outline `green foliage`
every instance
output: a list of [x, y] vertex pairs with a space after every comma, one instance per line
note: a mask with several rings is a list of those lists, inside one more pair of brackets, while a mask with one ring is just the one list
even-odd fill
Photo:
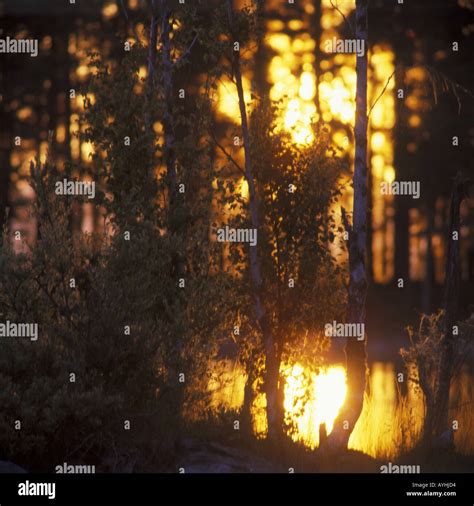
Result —
[[[343, 275], [330, 252], [330, 243], [334, 241], [336, 230], [333, 208], [340, 193], [339, 179], [344, 165], [331, 145], [328, 132], [319, 125], [313, 125], [314, 142], [307, 145], [295, 145], [289, 133], [282, 130], [277, 105], [268, 103], [263, 97], [256, 97], [253, 89], [253, 103], [247, 106], [250, 145], [248, 152], [230, 147], [230, 141], [216, 144], [225, 153], [228, 163], [218, 168], [216, 200], [220, 212], [214, 225], [216, 229], [225, 225], [237, 229], [252, 229], [251, 206], [242, 184], [249, 176], [243, 169], [245, 157], [250, 168], [258, 205], [258, 232], [257, 249], [263, 281], [262, 299], [276, 345], [276, 364], [297, 360], [312, 366], [321, 365], [323, 352], [329, 344], [323, 333], [325, 323], [342, 315], [345, 298]], [[223, 247], [224, 264], [229, 263], [227, 270], [234, 278], [234, 324], [240, 327], [240, 335], [234, 338], [238, 345], [240, 358], [246, 368], [252, 385], [263, 386], [265, 376], [265, 362], [269, 357], [264, 345], [254, 306], [255, 284], [251, 279], [248, 244], [231, 243]], [[237, 86], [238, 65], [245, 67], [248, 57], [259, 43], [261, 28], [255, 3], [230, 15], [227, 3], [217, 12], [212, 25], [210, 41], [205, 47], [211, 77], [227, 76]], [[240, 117], [235, 120], [238, 126], [227, 131], [227, 137], [241, 139], [246, 135]], [[239, 43], [239, 58], [235, 58], [235, 41]]]
[[[223, 220], [235, 228], [249, 228], [248, 203], [238, 190], [240, 184], [229, 167], [216, 167], [209, 133], [213, 112], [209, 94], [216, 76], [230, 71], [217, 52], [232, 51], [232, 40], [218, 36], [228, 29], [225, 11], [219, 12], [211, 30], [216, 47], [207, 46], [200, 20], [188, 9], [186, 17], [176, 19], [177, 27], [197, 25], [191, 30], [180, 29], [172, 40], [176, 74], [188, 63], [186, 49], [197, 36], [210, 68], [202, 95], [171, 104], [174, 139], [171, 148], [176, 159], [178, 204], [170, 206], [170, 184], [164, 144], [169, 141], [163, 120], [164, 100], [159, 49], [153, 83], [141, 78], [138, 70], [147, 64], [147, 49], [136, 46], [118, 62], [105, 64], [96, 54], [91, 58], [95, 73], [85, 92], [81, 137], [94, 147], [90, 165], [57, 167], [52, 159], [32, 162], [30, 182], [37, 196], [33, 214], [38, 226], [38, 238], [23, 255], [15, 253], [12, 240], [3, 241], [0, 259], [0, 319], [39, 324], [38, 341], [2, 338], [0, 358], [0, 445], [6, 457], [35, 470], [50, 471], [63, 461], [95, 464], [99, 470], [151, 470], [175, 468], [175, 444], [184, 427], [198, 412], [209, 412], [208, 382], [211, 372], [210, 363], [219, 359], [221, 350], [233, 340], [239, 355], [256, 384], [262, 384], [263, 353], [253, 307], [247, 252], [240, 243], [226, 248], [211, 240], [211, 230]], [[323, 324], [340, 314], [343, 301], [341, 275], [328, 249], [336, 230], [331, 210], [337, 196], [341, 163], [331, 150], [326, 132], [314, 125], [315, 144], [295, 147], [288, 135], [277, 128], [276, 108], [259, 103], [250, 117], [251, 155], [254, 163], [261, 227], [258, 240], [264, 283], [264, 300], [284, 361], [294, 358], [317, 365], [327, 344], [322, 335]], [[86, 174], [96, 185], [95, 201], [55, 194], [55, 182], [66, 176], [70, 179]], [[258, 31], [254, 12], [248, 8], [236, 16], [235, 24], [241, 46], [252, 43]], [[86, 201], [96, 219], [95, 233], [87, 234], [77, 228], [77, 212]], [[15, 430], [14, 421], [21, 420], [21, 431]], [[124, 421], [130, 420], [131, 430], [125, 430]], [[238, 336], [232, 332], [236, 324], [240, 329]]]
[[[99, 248], [93, 237], [71, 234], [71, 206], [54, 192], [55, 169], [38, 161], [32, 167], [32, 183], [37, 195], [35, 213], [39, 226], [38, 242], [28, 255], [15, 255], [6, 240], [2, 254], [3, 271], [0, 310], [4, 320], [39, 323], [39, 337], [37, 342], [2, 341], [1, 367], [2, 401], [2, 447], [17, 460], [28, 453], [28, 465], [47, 469], [66, 458], [77, 459], [82, 457], [102, 459], [117, 445], [123, 449], [136, 446], [138, 417], [155, 409], [157, 397], [162, 391], [164, 382], [159, 367], [170, 348], [163, 344], [170, 339], [173, 323], [164, 318], [162, 309], [166, 304], [167, 286], [163, 286], [169, 266], [166, 239], [159, 240], [148, 223], [139, 223], [131, 232], [133, 240], [125, 241], [119, 234]], [[14, 430], [13, 419], [22, 421], [21, 433]], [[124, 419], [132, 422], [131, 432], [124, 431]], [[163, 290], [155, 291], [155, 285], [159, 279]], [[71, 373], [76, 374], [75, 382], [69, 382]], [[125, 325], [130, 326], [130, 336], [125, 330]], [[137, 270], [136, 265], [147, 267]], [[72, 278], [76, 287], [71, 287]]]
[[[88, 126], [85, 137], [95, 149], [91, 174], [97, 187], [94, 211], [101, 224], [94, 234], [85, 234], [75, 228], [78, 198], [55, 195], [55, 181], [83, 170], [69, 165], [63, 174], [48, 161], [33, 163], [30, 182], [38, 196], [33, 213], [38, 225], [38, 239], [27, 254], [16, 255], [9, 239], [3, 244], [0, 313], [3, 320], [39, 323], [39, 339], [35, 342], [1, 340], [0, 377], [2, 405], [0, 446], [9, 458], [34, 469], [48, 470], [65, 461], [89, 462], [104, 470], [119, 470], [139, 460], [138, 471], [148, 465], [169, 469], [175, 457], [174, 442], [179, 435], [182, 405], [198, 401], [198, 392], [205, 392], [207, 362], [215, 353], [214, 333], [220, 332], [223, 307], [211, 301], [221, 300], [224, 277], [210, 277], [212, 253], [207, 224], [210, 194], [210, 170], [201, 170], [207, 150], [191, 141], [191, 130], [176, 146], [181, 180], [186, 188], [181, 223], [172, 234], [167, 232], [166, 180], [162, 172], [154, 170], [160, 159], [155, 153], [154, 138], [146, 133], [144, 97], [137, 94], [139, 55], [133, 54], [116, 68], [108, 69], [98, 60], [93, 60], [98, 69], [89, 91], [94, 93], [95, 101], [85, 100], [85, 116]], [[178, 252], [186, 261], [183, 289], [175, 269]], [[197, 129], [203, 128], [200, 108], [186, 120]], [[22, 432], [14, 431], [14, 419], [22, 421]], [[124, 430], [124, 420], [130, 420], [131, 431]], [[75, 383], [69, 383], [70, 372], [76, 375]], [[124, 144], [125, 135], [131, 138], [130, 147]], [[184, 373], [185, 383], [178, 381]]]
[[[432, 315], [421, 315], [418, 329], [407, 328], [410, 346], [401, 349], [400, 353], [411, 375], [410, 379], [420, 387], [425, 397], [425, 403], [433, 403], [436, 398], [439, 386], [441, 371], [445, 364], [441, 362], [446, 335], [444, 310], [440, 310]], [[453, 342], [453, 354], [451, 368], [451, 376], [458, 374], [472, 346], [472, 336], [474, 327], [471, 319], [457, 323], [458, 329]]]
[[[343, 164], [329, 144], [329, 134], [319, 125], [313, 125], [315, 142], [307, 145], [294, 145], [288, 133], [281, 130], [278, 125], [277, 108], [268, 104], [253, 104], [250, 122], [251, 157], [255, 173], [256, 190], [259, 202], [260, 228], [257, 241], [264, 286], [263, 296], [275, 335], [281, 347], [283, 361], [294, 359], [307, 361], [311, 365], [320, 365], [321, 352], [329, 345], [323, 333], [325, 323], [341, 317], [345, 298], [343, 274], [330, 250], [336, 231], [334, 205], [340, 193], [339, 178]], [[248, 197], [238, 190], [237, 178], [221, 179], [220, 205], [225, 206], [232, 212], [226, 223], [233, 228], [251, 228], [248, 206]], [[250, 328], [255, 328], [251, 298], [252, 291], [249, 277], [246, 245], [234, 243], [230, 245], [231, 266], [240, 279], [242, 312], [248, 319], [243, 318]], [[249, 328], [245, 336], [252, 333]]]

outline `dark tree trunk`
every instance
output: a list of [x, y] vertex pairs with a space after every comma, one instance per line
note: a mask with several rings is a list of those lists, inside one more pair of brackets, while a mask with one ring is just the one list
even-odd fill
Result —
[[321, 43], [322, 33], [321, 21], [322, 13], [322, 9], [321, 0], [314, 0], [314, 11], [313, 20], [315, 47], [314, 55], [315, 57], [314, 67], [315, 77], [315, 104], [318, 115], [321, 116], [320, 103], [319, 89], [321, 69], [322, 52], [320, 47]]
[[[11, 169], [10, 162], [11, 148], [12, 144], [10, 136], [6, 128], [2, 128], [9, 120], [4, 103], [0, 108], [0, 124], [2, 127], [0, 130], [0, 244], [2, 243], [3, 237], [3, 227], [6, 219], [7, 209], [9, 205], [9, 195], [10, 175]], [[3, 101], [5, 102], [10, 98], [10, 94], [8, 88], [9, 81], [6, 77], [7, 62], [5, 56], [0, 59], [0, 86], [3, 91]]]
[[[366, 222], [367, 226], [366, 233], [366, 272], [367, 282], [370, 283], [373, 279], [374, 274], [373, 265], [373, 251], [372, 247], [373, 241], [373, 214], [372, 210], [373, 204], [373, 198], [372, 194], [373, 190], [373, 177], [369, 166], [367, 169], [367, 213]], [[384, 230], [383, 244], [386, 245], [386, 225], [387, 221], [385, 203], [384, 204], [384, 220], [383, 224]], [[386, 255], [384, 250], [382, 258], [382, 262], [386, 262]]]
[[435, 225], [435, 202], [430, 197], [427, 207], [427, 220], [426, 237], [427, 243], [426, 247], [425, 274], [422, 291], [422, 311], [426, 314], [431, 314], [433, 302], [433, 291], [435, 279], [434, 259], [433, 244], [432, 237], [434, 233]]
[[[265, 355], [265, 381], [266, 405], [268, 428], [268, 436], [272, 439], [280, 435], [281, 429], [278, 425], [277, 403], [279, 375], [279, 366], [277, 362], [276, 349], [270, 321], [263, 300], [263, 283], [257, 245], [253, 246], [249, 245], [250, 272], [252, 283], [255, 313], [262, 333]], [[253, 228], [257, 230], [257, 238], [259, 229], [258, 199], [256, 191], [250, 148], [250, 139], [242, 79], [239, 51], [234, 51], [232, 66], [237, 90], [244, 147], [245, 167], [245, 176], [249, 190], [249, 203], [251, 223]], [[233, 5], [232, 0], [227, 0], [228, 16], [231, 34], [233, 41], [237, 41], [234, 30], [233, 11]]]
[[[398, 180], [405, 181], [410, 179], [410, 172], [409, 167], [413, 162], [413, 155], [407, 154], [407, 146], [410, 141], [407, 128], [408, 116], [405, 104], [407, 89], [405, 81], [405, 70], [412, 65], [413, 43], [405, 34], [407, 19], [406, 9], [400, 9], [399, 18], [395, 25], [396, 36], [394, 40], [397, 59], [395, 74], [396, 94], [400, 89], [405, 94], [403, 98], [395, 97], [396, 119], [394, 146], [394, 163]], [[395, 241], [394, 264], [395, 280], [404, 279], [405, 286], [409, 281], [409, 218], [410, 202], [406, 197], [398, 195], [395, 199]]]
[[145, 126], [151, 145], [151, 159], [154, 155], [154, 142], [155, 138], [153, 130], [153, 121], [154, 119], [151, 110], [151, 105], [153, 100], [155, 81], [156, 60], [157, 54], [158, 24], [158, 17], [156, 10], [155, 0], [152, 0], [152, 11], [150, 23], [150, 30], [148, 52], [147, 72], [146, 93], [147, 109], [145, 113]]
[[[163, 156], [166, 166], [168, 198], [168, 233], [177, 235], [180, 231], [179, 221], [177, 217], [178, 208], [179, 204], [178, 199], [178, 180], [177, 169], [176, 136], [174, 118], [175, 103], [174, 86], [174, 71], [171, 53], [172, 15], [172, 11], [165, 0], [161, 0], [160, 13], [159, 19], [161, 23], [162, 67], [161, 83], [164, 97], [163, 123], [164, 137]], [[185, 263], [181, 251], [175, 251], [174, 254], [173, 266], [174, 274], [177, 278], [183, 277], [185, 269]], [[153, 61], [153, 55], [154, 51], [150, 48], [149, 59]], [[152, 31], [151, 37], [155, 37]]]
[[[448, 428], [449, 402], [449, 393], [451, 380], [453, 372], [454, 346], [455, 335], [453, 335], [453, 326], [457, 325], [458, 317], [460, 275], [460, 206], [467, 193], [468, 183], [456, 178], [452, 194], [450, 208], [450, 222], [447, 241], [447, 250], [445, 276], [444, 311], [444, 334], [440, 362], [441, 366], [437, 390], [435, 398], [436, 414], [434, 426], [434, 436], [438, 437]], [[452, 236], [457, 232], [457, 237]]]
[[268, 60], [268, 52], [265, 46], [265, 4], [264, 0], [257, 0], [256, 2], [257, 14], [256, 12], [259, 33], [257, 43], [257, 49], [255, 57], [254, 77], [255, 83], [255, 89], [260, 100], [268, 96], [270, 88], [267, 78]]
[[[179, 222], [176, 218], [177, 210], [180, 204], [178, 198], [178, 188], [176, 138], [174, 115], [175, 109], [174, 78], [174, 66], [172, 58], [173, 7], [172, 3], [165, 0], [151, 0], [150, 41], [148, 51], [148, 78], [146, 99], [151, 106], [145, 117], [145, 126], [149, 133], [151, 144], [150, 170], [147, 175], [152, 181], [153, 177], [154, 157], [153, 106], [152, 101], [154, 96], [153, 87], [159, 86], [163, 98], [162, 103], [162, 118], [164, 142], [162, 150], [164, 163], [166, 167], [167, 207], [167, 233], [173, 237], [181, 233]], [[169, 446], [174, 445], [175, 451], [181, 437], [179, 428], [182, 423], [182, 411], [185, 399], [184, 384], [179, 382], [179, 374], [184, 372], [187, 377], [186, 363], [184, 353], [184, 341], [182, 337], [177, 337], [170, 350], [167, 362], [168, 375], [166, 388], [167, 392], [169, 415], [171, 422], [175, 427], [176, 440], [167, 442]], [[173, 299], [169, 300], [169, 304], [174, 307], [179, 319], [179, 314], [184, 315], [185, 302], [183, 289], [178, 288], [179, 280], [185, 276], [185, 265], [183, 253], [176, 246], [172, 253], [171, 275], [175, 282], [176, 289]], [[159, 37], [161, 44], [161, 60], [160, 75], [156, 77], [157, 51], [156, 45]], [[158, 37], [158, 25], [160, 29]]]
[[173, 118], [173, 114], [175, 99], [173, 85], [173, 66], [171, 56], [171, 10], [166, 7], [166, 2], [162, 2], [161, 23], [162, 65], [162, 81], [164, 96], [163, 127], [164, 129], [164, 158], [167, 170], [169, 207], [170, 217], [170, 231], [174, 232], [174, 215], [177, 202], [178, 189], [176, 163], [175, 138], [175, 130]]
[[242, 423], [243, 427], [247, 434], [253, 434], [252, 412], [251, 411], [255, 396], [254, 388], [253, 387], [255, 379], [255, 370], [254, 365], [252, 362], [248, 367], [248, 376], [245, 384], [244, 393], [244, 398], [241, 415], [242, 417]]
[[[398, 195], [399, 196], [395, 196], [395, 274], [396, 280], [403, 279], [405, 285], [409, 280], [409, 205], [408, 200], [406, 197]], [[404, 180], [400, 173], [399, 180]]]
[[65, 135], [65, 143], [64, 148], [65, 160], [70, 163], [72, 159], [71, 152], [71, 134], [70, 130], [71, 126], [71, 100], [70, 95], [71, 83], [70, 79], [71, 65], [71, 59], [69, 53], [69, 34], [72, 29], [72, 25], [68, 24], [61, 37], [62, 50], [64, 59], [63, 82], [63, 87], [65, 95], [64, 100], [64, 113]]
[[[3, 231], [3, 226], [6, 219], [7, 209], [9, 205], [9, 194], [10, 172], [10, 150], [2, 138], [0, 140], [0, 223], [1, 231]], [[1, 243], [3, 234], [0, 232], [0, 245]]]

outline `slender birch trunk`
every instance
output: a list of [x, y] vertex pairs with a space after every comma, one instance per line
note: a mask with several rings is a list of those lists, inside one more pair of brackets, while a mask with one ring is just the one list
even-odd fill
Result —
[[[368, 23], [368, 0], [356, 0], [356, 38], [363, 41], [364, 47], [364, 56], [357, 56], [356, 65], [357, 83], [356, 96], [355, 139], [355, 163], [353, 179], [354, 196], [353, 201], [353, 223], [351, 229], [346, 221], [346, 228], [350, 228], [349, 233], [349, 269], [350, 275], [348, 299], [347, 318], [348, 323], [365, 323], [365, 305], [367, 289], [366, 268], [365, 264], [366, 256], [367, 200], [368, 195], [367, 180], [367, 107]], [[354, 338], [348, 337], [345, 349], [346, 357], [347, 383], [347, 393], [345, 403], [334, 425], [333, 432], [328, 439], [329, 443], [335, 447], [342, 448], [347, 446], [349, 438], [360, 415], [362, 408], [366, 383], [366, 333], [361, 341]]]
[[[279, 434], [277, 407], [277, 398], [279, 374], [279, 368], [276, 357], [276, 349], [270, 322], [263, 301], [263, 283], [257, 247], [249, 245], [249, 251], [250, 271], [253, 289], [253, 294], [256, 317], [262, 333], [265, 352], [265, 377], [266, 407], [269, 438], [273, 438]], [[257, 238], [259, 230], [258, 199], [256, 192], [250, 149], [250, 141], [246, 107], [242, 79], [239, 50], [233, 52], [233, 73], [237, 89], [244, 147], [245, 165], [245, 176], [249, 190], [249, 204], [252, 227], [257, 230]], [[236, 40], [234, 28], [232, 0], [227, 0], [228, 19], [232, 37]]]

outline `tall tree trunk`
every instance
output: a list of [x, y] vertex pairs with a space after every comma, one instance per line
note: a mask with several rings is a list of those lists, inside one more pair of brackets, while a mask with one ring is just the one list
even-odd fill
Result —
[[[263, 301], [263, 285], [260, 262], [259, 262], [257, 246], [249, 245], [249, 251], [250, 271], [252, 283], [255, 312], [262, 334], [265, 352], [265, 380], [266, 406], [268, 429], [268, 437], [272, 439], [279, 435], [281, 431], [278, 425], [278, 411], [277, 406], [279, 371], [276, 355], [276, 349], [270, 322]], [[256, 191], [250, 149], [250, 141], [246, 107], [242, 79], [239, 51], [234, 51], [232, 66], [237, 90], [244, 148], [245, 166], [245, 176], [249, 190], [249, 206], [252, 227], [257, 230], [257, 238], [259, 230], [258, 199]], [[233, 41], [237, 41], [234, 26], [232, 0], [227, 0], [227, 8], [230, 31]]]
[[9, 134], [4, 126], [10, 123], [10, 118], [7, 112], [5, 105], [10, 98], [10, 81], [7, 77], [6, 71], [8, 66], [4, 55], [0, 60], [0, 86], [3, 92], [3, 102], [0, 111], [0, 125], [2, 125], [0, 132], [0, 246], [3, 241], [3, 227], [7, 217], [7, 209], [9, 206], [9, 191], [11, 170], [10, 159], [12, 142]]
[[[368, 167], [367, 182], [367, 215], [366, 222], [367, 226], [366, 231], [366, 276], [369, 283], [373, 280], [374, 276], [373, 261], [374, 263], [373, 246], [373, 189], [373, 184], [372, 171]], [[382, 261], [384, 265], [383, 276], [385, 276], [386, 252], [385, 250], [387, 241], [386, 234], [387, 216], [385, 202], [384, 203], [383, 210], [384, 216], [383, 225], [383, 250]]]
[[64, 61], [64, 65], [62, 73], [63, 75], [63, 87], [65, 95], [64, 108], [65, 139], [64, 150], [65, 161], [70, 163], [72, 161], [71, 148], [71, 101], [70, 94], [71, 82], [70, 78], [71, 66], [71, 58], [69, 52], [69, 33], [72, 32], [71, 24], [68, 23], [65, 29], [61, 35], [61, 42]]
[[[151, 111], [151, 104], [153, 99], [155, 80], [155, 72], [157, 51], [158, 25], [158, 17], [156, 10], [155, 0], [152, 0], [151, 5], [152, 11], [150, 23], [150, 31], [148, 51], [147, 73], [146, 90], [146, 95], [147, 109], [145, 113], [145, 125], [146, 131], [150, 139], [150, 141], [154, 143], [155, 136], [153, 130], [153, 119]], [[154, 146], [151, 147], [151, 158], [153, 158], [154, 152]]]
[[[350, 273], [347, 314], [347, 323], [365, 324], [365, 305], [367, 289], [366, 270], [365, 264], [366, 258], [367, 194], [367, 89], [368, 11], [368, 0], [356, 0], [356, 38], [363, 41], [365, 51], [362, 56], [357, 56], [356, 65], [357, 82], [356, 91], [355, 144], [355, 163], [353, 179], [354, 196], [353, 203], [353, 223], [349, 233], [349, 269]], [[366, 333], [363, 340], [348, 337], [345, 349], [346, 357], [347, 385], [347, 394], [345, 403], [334, 425], [333, 431], [328, 439], [328, 443], [335, 448], [341, 449], [347, 447], [348, 441], [362, 410], [366, 381]]]
[[3, 235], [3, 227], [5, 223], [7, 215], [7, 209], [9, 206], [9, 195], [10, 173], [10, 155], [11, 151], [8, 144], [8, 139], [4, 139], [1, 137], [7, 137], [0, 134], [0, 244], [2, 243]]
[[[403, 279], [405, 284], [409, 282], [409, 213], [410, 207], [409, 200], [404, 196], [397, 195], [394, 200], [395, 210], [395, 241], [394, 264], [395, 280]], [[407, 110], [405, 104], [406, 97], [396, 99], [395, 104], [396, 110], [395, 143], [394, 162], [397, 176], [397, 180], [405, 181], [410, 180], [409, 167], [411, 165], [413, 156], [407, 154], [407, 145], [410, 141], [406, 126], [408, 119]], [[413, 50], [412, 46], [406, 42], [407, 37], [403, 33], [397, 32], [395, 53], [399, 56], [399, 62], [396, 66], [395, 75], [396, 90], [400, 89], [406, 94], [408, 91], [404, 81], [406, 68], [410, 66], [412, 61], [411, 57]]]
[[[168, 232], [171, 234], [176, 234], [180, 232], [179, 227], [179, 220], [177, 220], [178, 194], [177, 158], [176, 149], [176, 138], [174, 118], [174, 114], [175, 104], [173, 66], [171, 51], [172, 11], [165, 0], [161, 0], [160, 14], [161, 26], [162, 60], [162, 84], [164, 96], [163, 124], [164, 136], [163, 156], [166, 166], [168, 197]], [[173, 268], [175, 277], [179, 278], [184, 276], [185, 266], [184, 258], [181, 252], [176, 250], [174, 253]]]
[[241, 414], [242, 421], [242, 425], [244, 429], [247, 434], [252, 434], [253, 430], [252, 406], [255, 398], [255, 395], [253, 386], [255, 379], [255, 372], [254, 362], [249, 364], [247, 374], [248, 374], [244, 389], [244, 397], [242, 409]]
[[[175, 215], [178, 192], [177, 172], [176, 165], [177, 160], [175, 148], [175, 128], [173, 118], [173, 113], [175, 101], [173, 85], [173, 65], [171, 55], [171, 35], [172, 29], [171, 20], [172, 12], [166, 1], [162, 0], [160, 12], [161, 20], [162, 65], [162, 81], [164, 96], [163, 127], [164, 131], [164, 145], [163, 149], [167, 172], [167, 179], [169, 206], [169, 224], [170, 232], [174, 233], [176, 228]], [[177, 266], [179, 270], [183, 266]], [[182, 263], [180, 258], [178, 264]]]
[[[395, 198], [395, 267], [395, 276], [396, 280], [403, 279], [404, 283], [408, 283], [409, 279], [409, 203], [407, 198], [403, 196], [397, 195]], [[398, 169], [397, 170], [399, 176], [397, 179], [402, 180], [406, 180]]]
[[425, 277], [422, 289], [422, 311], [426, 314], [431, 314], [433, 303], [433, 291], [435, 279], [434, 253], [433, 248], [433, 242], [432, 237], [434, 233], [435, 225], [435, 215], [436, 211], [435, 200], [429, 195], [428, 203], [426, 211], [427, 215], [426, 241], [425, 272]]
[[452, 194], [450, 208], [450, 224], [448, 232], [445, 277], [444, 310], [444, 334], [440, 361], [441, 367], [435, 401], [436, 411], [436, 417], [434, 427], [434, 437], [439, 436], [448, 428], [449, 402], [449, 393], [451, 380], [453, 372], [454, 348], [454, 341], [453, 328], [456, 324], [458, 319], [459, 288], [460, 280], [460, 206], [467, 193], [468, 182], [463, 182], [458, 176], [455, 182]]
[[314, 0], [314, 6], [313, 23], [315, 47], [314, 55], [315, 57], [314, 65], [315, 79], [315, 104], [317, 112], [321, 119], [320, 101], [319, 88], [320, 81], [321, 69], [322, 52], [320, 47], [321, 43], [322, 33], [321, 19], [322, 15], [322, 9], [321, 0]]
[[[162, 118], [164, 139], [163, 150], [163, 157], [166, 168], [166, 182], [168, 198], [167, 215], [167, 232], [171, 237], [183, 233], [175, 216], [179, 206], [175, 123], [174, 118], [175, 106], [174, 83], [174, 71], [172, 57], [172, 34], [173, 10], [172, 3], [164, 0], [152, 0], [152, 15], [150, 35], [150, 45], [148, 55], [148, 75], [150, 84], [160, 85], [163, 96], [163, 107]], [[176, 450], [179, 443], [182, 419], [182, 411], [185, 398], [184, 384], [179, 382], [179, 374], [184, 372], [187, 377], [184, 343], [182, 336], [177, 336], [170, 350], [167, 365], [168, 370], [167, 389], [170, 410], [169, 414], [175, 429], [176, 440], [167, 442]], [[186, 303], [183, 290], [179, 288], [179, 280], [185, 276], [185, 265], [183, 253], [178, 247], [174, 247], [172, 254], [171, 276], [175, 281], [176, 289], [172, 298], [168, 303], [175, 308], [176, 316], [176, 321], [183, 317]], [[161, 62], [161, 71], [160, 80], [155, 78], [156, 42], [158, 38], [157, 31], [157, 24], [160, 24]], [[151, 115], [145, 118], [153, 138], [153, 119]], [[148, 101], [153, 98], [149, 94]], [[152, 169], [149, 177], [153, 177]]]
[[265, 17], [265, 4], [264, 0], [256, 0], [256, 10], [258, 35], [257, 48], [255, 59], [254, 74], [255, 88], [258, 98], [262, 101], [263, 98], [268, 96], [270, 87], [267, 79], [268, 57], [268, 51], [265, 45], [265, 32], [266, 28]]

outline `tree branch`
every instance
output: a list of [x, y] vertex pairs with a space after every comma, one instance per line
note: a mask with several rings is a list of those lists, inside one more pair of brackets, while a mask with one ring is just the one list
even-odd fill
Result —
[[210, 130], [211, 135], [214, 143], [233, 165], [245, 176], [245, 172], [242, 167], [238, 164], [232, 156], [218, 141], [212, 130]]
[[133, 33], [137, 43], [140, 46], [142, 46], [137, 32], [135, 27], [128, 14], [128, 12], [123, 0], [119, 0], [126, 20], [132, 32]]
[[395, 72], [394, 70], [391, 75], [388, 78], [384, 87], [381, 92], [378, 96], [375, 101], [370, 108], [368, 114], [367, 113], [367, 118], [369, 118], [371, 113], [371, 112], [379, 100], [383, 95], [385, 92], [392, 77], [394, 76]]
[[173, 64], [173, 66], [176, 65], [178, 65], [190, 52], [196, 41], [198, 37], [198, 35], [197, 33], [188, 47], [184, 52]]
[[345, 22], [348, 26], [352, 35], [355, 37], [355, 32], [352, 26], [344, 14], [339, 8], [336, 4], [335, 6], [332, 0], [330, 0], [331, 6], [341, 15]]
[[469, 90], [463, 86], [449, 78], [445, 74], [434, 68], [428, 65], [420, 65], [428, 72], [433, 88], [433, 92], [436, 105], [437, 103], [437, 91], [436, 82], [440, 80], [443, 86], [443, 91], [447, 91], [451, 90], [456, 99], [458, 103], [458, 115], [461, 110], [461, 99], [457, 92], [460, 91], [466, 94], [472, 98], [474, 98], [474, 94]]

